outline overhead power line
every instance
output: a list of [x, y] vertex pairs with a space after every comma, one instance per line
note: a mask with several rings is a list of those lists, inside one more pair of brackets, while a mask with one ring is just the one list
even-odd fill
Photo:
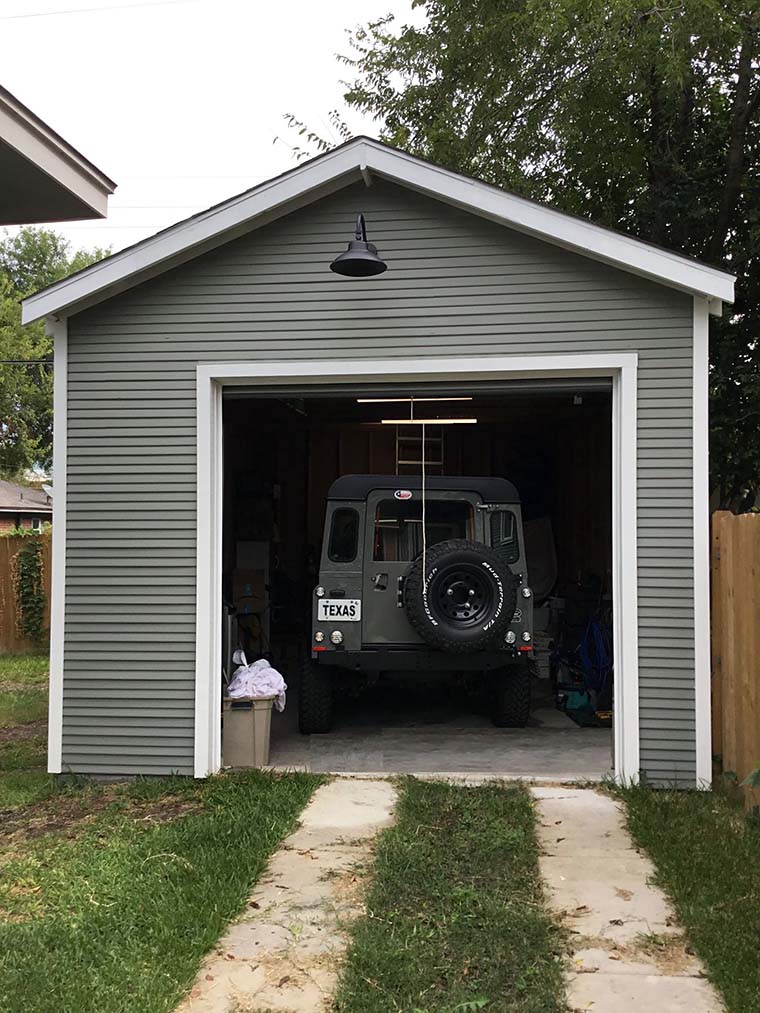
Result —
[[92, 7], [41, 12], [36, 12], [7, 15], [0, 15], [0, 20], [9, 20], [26, 19], [87, 13], [105, 13], [110, 11], [143, 8], [174, 5], [193, 3], [199, 2], [199, 0], [149, 0], [149, 2], [113, 5], [106, 7]]

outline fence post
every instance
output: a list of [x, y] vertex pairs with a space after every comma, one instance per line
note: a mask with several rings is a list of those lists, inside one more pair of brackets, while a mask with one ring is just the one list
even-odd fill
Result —
[[721, 536], [724, 519], [727, 515], [724, 510], [712, 514], [711, 591], [711, 671], [712, 675], [711, 692], [712, 726], [713, 783], [717, 784], [724, 770], [723, 759], [724, 744], [723, 739], [723, 679], [722, 664], [724, 621], [722, 611], [724, 592], [722, 584], [721, 551]]
[[[717, 512], [712, 518], [712, 682], [713, 750], [717, 758], [715, 777], [732, 771], [740, 783], [760, 764], [760, 514], [733, 515], [727, 512]], [[760, 806], [760, 789], [742, 788], [746, 808]]]

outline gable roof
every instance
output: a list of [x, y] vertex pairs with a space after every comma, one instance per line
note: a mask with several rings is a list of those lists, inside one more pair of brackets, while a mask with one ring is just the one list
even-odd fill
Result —
[[374, 175], [568, 250], [683, 291], [709, 298], [713, 312], [720, 312], [720, 301], [734, 301], [734, 276], [687, 257], [682, 256], [435, 165], [366, 137], [358, 137], [216, 206], [179, 223], [27, 298], [22, 305], [24, 324], [50, 314], [68, 316], [142, 282], [363, 178], [369, 186]]
[[47, 516], [52, 516], [52, 498], [44, 489], [22, 486], [0, 479], [0, 512], [36, 514]]

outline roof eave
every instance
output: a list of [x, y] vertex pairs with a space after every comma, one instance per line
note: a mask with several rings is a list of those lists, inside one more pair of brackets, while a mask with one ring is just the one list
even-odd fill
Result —
[[74, 198], [82, 207], [81, 219], [104, 218], [107, 212], [107, 197], [115, 191], [116, 184], [91, 162], [4, 88], [0, 87], [0, 138], [26, 162], [42, 172], [68, 197]]
[[24, 324], [49, 315], [68, 316], [160, 273], [343, 187], [351, 179], [367, 178], [368, 172], [578, 254], [708, 300], [714, 313], [722, 302], [733, 302], [735, 277], [725, 272], [574, 217], [431, 164], [367, 138], [358, 138], [212, 209], [168, 229], [23, 301]]

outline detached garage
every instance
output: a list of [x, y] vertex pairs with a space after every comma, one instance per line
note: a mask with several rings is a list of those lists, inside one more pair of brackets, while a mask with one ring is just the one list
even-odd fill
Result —
[[[447, 171], [361, 137], [52, 286], [24, 302], [24, 322], [45, 317], [55, 341], [55, 498], [49, 770], [96, 774], [213, 773], [222, 765], [222, 688], [232, 639], [277, 659], [289, 680], [300, 653], [313, 649], [309, 604], [318, 574], [326, 496], [335, 480], [350, 474], [396, 476], [402, 493], [420, 473], [450, 479], [475, 475], [514, 482], [542, 549], [529, 550], [525, 584], [539, 580], [548, 612], [581, 588], [608, 618], [613, 725], [611, 766], [616, 776], [691, 785], [711, 780], [710, 728], [707, 409], [708, 317], [734, 298], [731, 275]], [[373, 277], [346, 277], [329, 269], [356, 227], [361, 245], [360, 215], [388, 270]], [[263, 607], [241, 609], [242, 573], [259, 574]], [[401, 412], [426, 418], [425, 429], [402, 425]]]

